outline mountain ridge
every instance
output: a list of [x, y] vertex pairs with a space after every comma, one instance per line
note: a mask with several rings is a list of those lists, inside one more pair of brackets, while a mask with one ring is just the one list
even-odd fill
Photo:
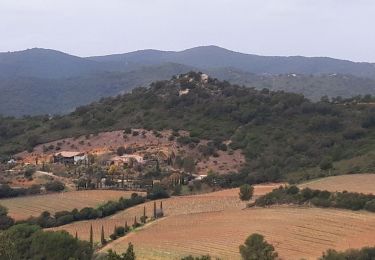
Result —
[[[94, 57], [80, 57], [49, 49], [36, 48], [15, 52], [0, 53], [0, 89], [2, 93], [0, 97], [0, 114], [14, 116], [68, 113], [78, 106], [84, 105], [97, 100], [103, 97], [114, 96], [138, 86], [146, 86], [154, 80], [166, 80], [175, 75], [195, 71], [200, 71], [222, 80], [226, 80], [239, 85], [244, 85], [258, 89], [267, 88], [275, 90], [282, 90], [302, 94], [313, 100], [319, 100], [321, 96], [337, 97], [335, 96], [349, 97], [356, 95], [375, 94], [375, 65], [370, 63], [358, 63], [327, 58], [286, 57], [261, 56], [250, 54], [244, 54], [214, 46], [205, 46], [188, 49], [180, 52], [151, 50], [142, 50], [128, 53]], [[323, 60], [324, 65], [327, 59], [331, 62], [323, 67], [318, 64]], [[292, 59], [293, 62], [283, 62]], [[289, 76], [295, 74], [299, 77]]]

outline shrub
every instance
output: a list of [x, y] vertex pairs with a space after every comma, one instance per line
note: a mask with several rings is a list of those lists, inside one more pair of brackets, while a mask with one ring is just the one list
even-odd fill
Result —
[[126, 152], [126, 151], [125, 147], [121, 146], [117, 148], [116, 152], [118, 156], [121, 156], [125, 154]]
[[244, 244], [239, 247], [241, 256], [245, 260], [260, 260], [258, 259], [266, 260], [270, 260], [277, 259], [278, 255], [273, 246], [266, 241], [265, 241], [263, 236], [259, 234], [255, 233], [254, 233], [247, 238]]
[[169, 198], [169, 195], [167, 191], [161, 186], [157, 184], [155, 185], [154, 185], [151, 191], [147, 193], [147, 198], [153, 200], [165, 198]]
[[367, 211], [375, 212], [375, 199], [371, 200], [367, 202], [366, 203], [364, 207]]
[[65, 189], [65, 185], [62, 182], [58, 181], [51, 181], [53, 182], [46, 183], [45, 186], [46, 190], [49, 191], [56, 191], [54, 192], [63, 191]]
[[247, 201], [251, 199], [253, 195], [254, 189], [253, 187], [247, 184], [243, 184], [240, 188], [239, 196], [242, 201]]

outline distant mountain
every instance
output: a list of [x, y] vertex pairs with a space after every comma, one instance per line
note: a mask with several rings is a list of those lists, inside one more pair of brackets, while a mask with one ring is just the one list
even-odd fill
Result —
[[366, 77], [375, 78], [375, 64], [371, 63], [361, 63], [322, 57], [315, 57], [311, 58], [298, 56], [287, 57], [269, 56], [263, 56], [239, 53], [215, 46], [203, 46], [177, 52], [168, 51], [146, 50], [114, 55], [94, 57], [87, 58], [93, 61], [109, 62], [110, 61], [122, 62], [125, 64], [133, 64], [152, 65], [167, 62], [177, 63], [200, 68], [219, 68], [230, 67], [258, 74], [284, 74], [288, 73], [309, 74], [328, 74], [332, 73], [349, 74], [361, 77]]
[[146, 86], [152, 82], [158, 80], [168, 79], [174, 75], [190, 71], [192, 68], [183, 65], [175, 64], [164, 64], [160, 66], [144, 67], [128, 72], [104, 72], [78, 77], [53, 79], [24, 77], [9, 78], [0, 80], [0, 113], [7, 115], [14, 116], [48, 114], [58, 114], [72, 112], [76, 107], [94, 102], [104, 97], [115, 96], [121, 93], [129, 91], [135, 87], [142, 86]]
[[16, 52], [0, 53], [0, 114], [18, 116], [27, 115], [67, 113], [78, 106], [84, 105], [104, 97], [113, 96], [138, 86], [144, 86], [153, 81], [168, 79], [173, 75], [185, 73], [189, 71], [201, 71], [222, 80], [259, 89], [265, 88], [300, 93], [311, 99], [316, 100], [325, 95], [332, 97], [337, 96], [348, 97], [361, 94], [375, 94], [375, 66], [371, 63], [359, 63], [328, 58], [284, 57], [270, 57], [238, 53], [214, 46], [204, 46], [177, 52], [169, 51], [145, 50], [121, 54], [83, 58], [52, 50], [35, 48]]
[[61, 52], [53, 50], [35, 48], [22, 51], [14, 52], [0, 53], [0, 78], [34, 77], [39, 78], [61, 78], [81, 76], [83, 75], [100, 72], [106, 70], [119, 70], [119, 65], [112, 62], [97, 62], [87, 59], [74, 56]]
[[344, 97], [350, 97], [360, 95], [375, 94], [375, 80], [368, 78], [364, 78], [346, 74], [324, 74], [314, 75], [298, 74], [290, 73], [292, 74], [262, 75], [245, 72], [230, 68], [223, 68], [219, 69], [203, 70], [210, 75], [219, 79], [228, 81], [232, 83], [260, 89], [266, 88], [275, 91], [281, 90], [289, 92], [302, 94], [313, 101], [319, 100], [322, 96], [335, 97], [339, 96]]

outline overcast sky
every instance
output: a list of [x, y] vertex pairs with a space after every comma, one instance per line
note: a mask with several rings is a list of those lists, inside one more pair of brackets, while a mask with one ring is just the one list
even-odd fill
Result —
[[0, 0], [0, 51], [11, 51], [37, 47], [56, 49], [80, 56], [87, 56], [120, 53], [142, 49], [180, 50], [201, 45], [216, 45], [241, 52], [265, 55], [286, 55], [327, 56], [358, 61], [368, 61], [375, 62], [375, 0]]

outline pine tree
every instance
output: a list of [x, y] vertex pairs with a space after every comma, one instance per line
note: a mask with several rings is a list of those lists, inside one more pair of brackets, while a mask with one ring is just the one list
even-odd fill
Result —
[[124, 229], [125, 227], [125, 232], [128, 232], [129, 230], [129, 228], [126, 220], [125, 224]]
[[101, 235], [101, 244], [104, 245], [106, 244], [105, 236], [104, 232], [104, 228], [102, 224]]
[[75, 235], [75, 239], [78, 240], [78, 234], [76, 230]]
[[90, 245], [93, 250], [93, 228], [91, 224], [90, 229]]
[[161, 200], [160, 205], [160, 209], [162, 213], [163, 210], [163, 205]]

